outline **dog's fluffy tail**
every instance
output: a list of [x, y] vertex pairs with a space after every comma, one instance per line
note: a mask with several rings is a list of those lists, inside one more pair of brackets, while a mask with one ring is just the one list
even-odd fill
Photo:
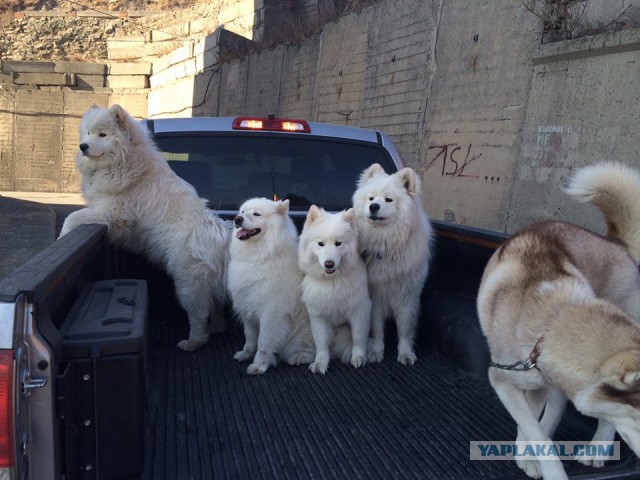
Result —
[[640, 171], [620, 163], [608, 162], [585, 167], [581, 169], [574, 175], [565, 191], [569, 195], [580, 202], [593, 204], [601, 211], [605, 218], [607, 226], [607, 236], [619, 240], [625, 244], [630, 255], [638, 265], [640, 261]]

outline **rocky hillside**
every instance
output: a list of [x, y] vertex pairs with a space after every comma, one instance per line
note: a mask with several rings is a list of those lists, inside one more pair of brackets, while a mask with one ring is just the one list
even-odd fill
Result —
[[[160, 29], [174, 23], [195, 18], [217, 18], [218, 11], [229, 1], [185, 0], [59, 0], [6, 0], [0, 3], [0, 13], [5, 21], [0, 23], [0, 59], [23, 60], [48, 60], [99, 61], [107, 59], [106, 38], [140, 33], [156, 28]], [[141, 10], [161, 13], [139, 18], [120, 18], [119, 12], [124, 10]], [[36, 17], [16, 15], [14, 12], [26, 11], [46, 11], [65, 16]], [[113, 16], [109, 18], [76, 17], [73, 12], [93, 10]]]

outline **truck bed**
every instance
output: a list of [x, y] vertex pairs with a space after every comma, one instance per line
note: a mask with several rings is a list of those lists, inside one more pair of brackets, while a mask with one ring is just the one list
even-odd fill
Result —
[[[149, 351], [149, 412], [145, 479], [292, 478], [360, 478], [364, 479], [411, 478], [527, 478], [513, 461], [469, 461], [469, 442], [473, 440], [515, 440], [516, 427], [490, 386], [486, 377], [488, 355], [475, 312], [475, 291], [491, 248], [472, 246], [443, 236], [438, 242], [439, 253], [423, 296], [423, 311], [416, 346], [418, 361], [415, 366], [403, 366], [396, 361], [395, 328], [388, 324], [386, 355], [381, 364], [367, 364], [360, 370], [333, 360], [326, 375], [312, 374], [307, 367], [280, 365], [261, 376], [246, 375], [247, 363], [239, 363], [231, 357], [242, 348], [244, 338], [238, 323], [231, 319], [224, 334], [213, 335], [207, 345], [194, 353], [184, 353], [175, 347], [188, 333], [187, 321], [177, 306], [169, 311], [166, 304], [154, 306], [153, 291], [171, 288], [167, 280], [157, 271], [150, 286]], [[634, 455], [623, 446], [623, 459], [597, 470], [574, 462], [564, 462], [568, 475], [580, 478], [617, 478], [639, 476]], [[561, 440], [590, 440], [597, 424], [569, 408], [554, 438]], [[165, 291], [160, 298], [171, 298]]]
[[[396, 362], [395, 327], [388, 325], [386, 355], [383, 362], [357, 369], [333, 360], [326, 375], [313, 374], [305, 367], [279, 366], [258, 377], [245, 374], [247, 364], [234, 361], [233, 355], [245, 342], [238, 324], [229, 317], [226, 332], [212, 336], [208, 344], [193, 353], [182, 352], [175, 345], [189, 333], [186, 316], [177, 304], [168, 276], [139, 257], [107, 247], [104, 227], [83, 226], [45, 249], [0, 283], [0, 300], [7, 302], [23, 294], [37, 311], [50, 311], [50, 317], [38, 317], [39, 326], [53, 346], [57, 338], [50, 325], [58, 325], [85, 283], [106, 278], [145, 278], [148, 284], [147, 401], [144, 480], [161, 480], [241, 478], [352, 478], [375, 479], [400, 478], [526, 478], [513, 461], [469, 461], [469, 441], [515, 441], [516, 427], [487, 381], [488, 352], [475, 314], [475, 296], [483, 266], [500, 238], [439, 225], [434, 264], [422, 297], [422, 312], [416, 344], [417, 365], [407, 367]], [[571, 461], [564, 464], [571, 478], [640, 478], [638, 460], [623, 443], [622, 460], [608, 463], [600, 470]], [[554, 438], [560, 440], [589, 440], [595, 430], [595, 421], [582, 416], [569, 407]]]

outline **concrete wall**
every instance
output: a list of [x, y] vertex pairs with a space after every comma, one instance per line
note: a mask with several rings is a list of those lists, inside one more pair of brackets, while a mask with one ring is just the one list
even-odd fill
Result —
[[[280, 115], [383, 130], [391, 135], [409, 164], [423, 176], [424, 203], [431, 218], [510, 232], [536, 218], [566, 218], [594, 228], [603, 228], [596, 214], [587, 207], [572, 204], [560, 190], [573, 168], [603, 159], [615, 159], [639, 166], [640, 137], [636, 130], [640, 101], [639, 67], [640, 30], [634, 29], [542, 45], [542, 27], [538, 19], [513, 0], [380, 0], [360, 12], [342, 16], [338, 22], [325, 25], [322, 32], [298, 44], [282, 45], [233, 60], [234, 56], [255, 46], [222, 28], [153, 60], [148, 90], [138, 90], [142, 95], [128, 95], [131, 91], [110, 89], [106, 103], [121, 103], [151, 117], [178, 116]], [[62, 167], [31, 159], [27, 153], [11, 153], [4, 144], [17, 138], [35, 153], [37, 144], [55, 142], [60, 128], [72, 146], [75, 126], [65, 120], [60, 127], [55, 119], [67, 112], [78, 117], [81, 108], [64, 107], [73, 99], [86, 106], [100, 90], [80, 92], [77, 87], [50, 87], [26, 93], [16, 85], [0, 90], [0, 189], [17, 189], [23, 178], [41, 179], [29, 184], [71, 191], [79, 185], [66, 152]], [[592, 0], [590, 16], [602, 25], [636, 0], [615, 0], [608, 11], [604, 0]], [[38, 136], [29, 120], [32, 110], [45, 111], [53, 123]], [[336, 5], [336, 1], [305, 0], [304, 8], [317, 13], [320, 5]], [[51, 95], [51, 105], [35, 106]], [[16, 171], [16, 179], [7, 181], [11, 171]], [[9, 116], [12, 107], [22, 113]]]
[[[148, 71], [144, 74], [144, 65], [135, 65], [143, 73], [131, 76], [132, 69], [120, 64], [112, 70], [109, 65], [71, 62], [21, 62], [1, 61], [0, 66], [0, 190], [36, 192], [78, 192], [80, 188], [80, 178], [75, 166], [75, 156], [78, 149], [78, 131], [81, 115], [92, 105], [108, 106], [117, 103], [125, 104], [134, 116], [145, 117], [147, 108], [147, 89], [125, 88], [129, 85], [148, 84]], [[147, 63], [146, 70], [151, 68]]]
[[433, 218], [504, 231], [508, 217], [515, 165], [519, 153], [532, 69], [531, 53], [540, 41], [541, 33], [537, 19], [524, 10], [519, 2], [501, 1], [468, 2], [464, 0], [451, 0], [443, 3], [434, 54], [433, 77], [427, 99], [426, 125], [419, 157], [414, 165], [423, 173], [424, 197], [429, 213]]
[[527, 107], [522, 141], [513, 181], [514, 187], [507, 229], [512, 231], [537, 218], [569, 218], [576, 222], [593, 228], [604, 229], [604, 224], [593, 207], [578, 206], [567, 199], [560, 189], [574, 169], [603, 160], [616, 160], [640, 166], [640, 132], [638, 128], [640, 116], [640, 31], [633, 30], [612, 34], [604, 34], [575, 40], [566, 45], [552, 44], [540, 46], [534, 50], [532, 80]]

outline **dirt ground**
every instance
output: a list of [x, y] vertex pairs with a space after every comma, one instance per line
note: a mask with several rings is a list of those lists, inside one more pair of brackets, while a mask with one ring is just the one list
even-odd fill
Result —
[[[99, 61], [107, 59], [106, 40], [111, 37], [140, 34], [153, 29], [158, 29], [190, 19], [217, 18], [219, 11], [231, 1], [214, 2], [202, 0], [39, 0], [6, 0], [0, 3], [0, 57], [7, 60], [42, 61]], [[32, 17], [16, 18], [15, 13], [26, 10], [40, 10], [71, 13], [68, 17]], [[95, 10], [113, 15], [113, 18], [74, 17], [71, 12], [84, 10]], [[120, 18], [119, 12], [125, 11], [140, 10], [160, 13], [140, 18]]]

